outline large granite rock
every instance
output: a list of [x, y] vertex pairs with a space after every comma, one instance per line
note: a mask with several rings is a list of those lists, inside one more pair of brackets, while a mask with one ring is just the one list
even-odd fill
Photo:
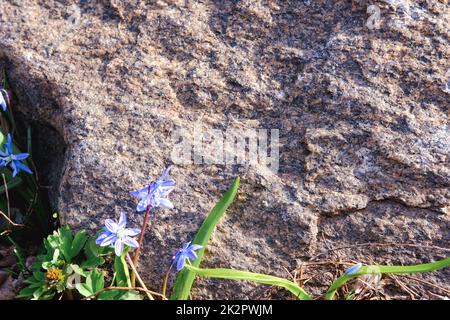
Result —
[[[131, 213], [136, 202], [127, 191], [140, 187], [158, 175], [170, 160], [175, 141], [170, 137], [175, 130], [250, 128], [280, 129], [279, 172], [273, 173], [262, 166], [176, 165], [171, 172], [178, 185], [172, 197], [176, 210], [159, 211], [145, 239], [146, 248], [140, 267], [151, 288], [159, 289], [169, 257], [184, 242], [191, 239], [205, 216], [237, 174], [243, 178], [238, 198], [214, 234], [204, 265], [230, 267], [287, 276], [308, 261], [337, 260], [342, 262], [417, 263], [441, 258], [448, 254], [450, 199], [449, 17], [447, 1], [339, 1], [333, 0], [299, 1], [254, 0], [206, 1], [179, 0], [151, 1], [36, 1], [3, 0], [0, 11], [0, 58], [9, 75], [25, 116], [41, 123], [38, 133], [52, 200], [64, 221], [76, 228], [99, 229], [105, 218], [117, 215], [121, 208]], [[197, 281], [194, 298], [267, 298], [266, 287], [228, 281], [201, 280]], [[318, 265], [306, 269], [307, 287], [318, 295], [333, 278]], [[426, 281], [448, 288], [448, 270], [425, 275]], [[438, 288], [415, 282], [417, 298]], [[141, 215], [130, 215], [134, 225], [141, 223]], [[356, 244], [380, 242], [383, 246]], [[346, 266], [337, 264], [333, 272]]]

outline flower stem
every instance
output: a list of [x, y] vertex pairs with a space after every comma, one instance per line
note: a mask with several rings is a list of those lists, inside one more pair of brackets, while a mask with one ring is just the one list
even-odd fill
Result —
[[166, 296], [166, 294], [167, 284], [170, 273], [172, 267], [172, 263], [167, 269], [165, 276], [165, 277], [162, 290], [162, 295], [165, 296]]
[[142, 288], [146, 290], [146, 293], [148, 297], [150, 300], [154, 300], [154, 299], [147, 288], [145, 284], [137, 272], [137, 271], [133, 262], [129, 254], [127, 252], [126, 256], [127, 260], [130, 265], [135, 276], [142, 287]]
[[[151, 209], [151, 205], [147, 206], [146, 211], [144, 217], [143, 223], [139, 237], [138, 244], [139, 244], [138, 248], [136, 248], [133, 258], [132, 262], [134, 266], [137, 266], [139, 259], [140, 252], [143, 245], [143, 243], [145, 232], [148, 222], [150, 214]], [[135, 283], [136, 277], [134, 270], [131, 275], [131, 282], [133, 287], [135, 287]]]

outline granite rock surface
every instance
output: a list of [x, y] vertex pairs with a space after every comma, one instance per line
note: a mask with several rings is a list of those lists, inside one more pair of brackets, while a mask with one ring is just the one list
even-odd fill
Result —
[[[210, 209], [237, 174], [243, 179], [237, 199], [215, 232], [203, 265], [235, 268], [289, 277], [309, 262], [329, 260], [408, 264], [440, 259], [448, 255], [450, 200], [450, 33], [449, 7], [447, 0], [405, 1], [369, 1], [331, 0], [301, 1], [254, 0], [206, 1], [179, 0], [153, 1], [76, 1], [2, 0], [0, 15], [0, 62], [6, 69], [17, 98], [16, 108], [43, 128], [38, 135], [46, 149], [41, 152], [52, 201], [65, 223], [94, 231], [103, 225], [103, 220], [126, 210], [132, 223], [139, 225], [143, 216], [132, 214], [137, 201], [127, 192], [140, 187], [158, 176], [166, 164], [172, 163], [173, 133], [181, 128], [192, 135], [195, 129], [279, 129], [279, 170], [273, 173], [264, 165], [176, 164], [171, 171], [178, 187], [172, 194], [175, 210], [158, 211], [145, 240], [145, 252], [139, 268], [151, 287], [158, 290], [170, 257], [181, 244], [191, 239]], [[199, 279], [193, 298], [267, 298], [269, 288], [252, 284]], [[319, 296], [334, 275], [324, 272], [314, 273], [319, 267], [308, 267], [306, 286]], [[444, 270], [424, 276], [428, 282], [448, 288], [449, 272]], [[416, 299], [435, 288], [416, 282]]]

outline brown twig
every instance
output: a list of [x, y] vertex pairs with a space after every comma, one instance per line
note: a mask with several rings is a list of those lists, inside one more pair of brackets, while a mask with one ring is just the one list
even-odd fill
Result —
[[429, 286], [433, 287], [440, 290], [445, 293], [450, 295], [450, 290], [444, 288], [438, 285], [431, 283], [431, 282], [408, 275], [403, 275], [403, 277], [416, 281], [420, 283], [425, 284]]
[[22, 227], [25, 225], [15, 223], [15, 222], [11, 220], [10, 215], [11, 217], [10, 208], [9, 193], [8, 191], [7, 182], [4, 174], [2, 173], [3, 182], [4, 182], [6, 198], [7, 202], [7, 210], [8, 210], [7, 214], [0, 210], [0, 214], [12, 225], [16, 227]]
[[357, 244], [345, 246], [337, 247], [329, 249], [328, 249], [324, 252], [318, 254], [311, 259], [312, 260], [313, 260], [321, 256], [329, 253], [330, 252], [346, 249], [354, 248], [358, 247], [377, 246], [382, 246], [380, 247], [387, 246], [409, 247], [413, 247], [425, 249], [433, 249], [443, 251], [450, 252], [450, 249], [437, 246], [432, 246], [415, 244], [403, 243], [360, 243], [362, 244]]
[[129, 254], [127, 252], [126, 256], [127, 260], [130, 265], [135, 276], [139, 282], [143, 289], [147, 290], [147, 295], [150, 300], [154, 300], [154, 299], [150, 293], [148, 291], [149, 291], [146, 286], [142, 279], [139, 275], [133, 262]]
[[23, 227], [26, 225], [20, 224], [18, 224], [12, 221], [4, 212], [0, 210], [0, 215], [1, 215], [12, 225], [16, 227]]
[[9, 218], [10, 216], [10, 206], [9, 195], [7, 183], [4, 173], [2, 173], [3, 183], [4, 181], [5, 192], [7, 203], [7, 214]]
[[165, 296], [166, 294], [167, 284], [171, 269], [171, 264], [167, 269], [165, 276], [165, 277], [162, 290], [162, 295]]
[[415, 296], [419, 296], [415, 291], [410, 288], [405, 284], [401, 281], [399, 279], [396, 275], [392, 274], [389, 274], [386, 276], [394, 280], [395, 283], [407, 293], [408, 293], [411, 299], [411, 300], [415, 300]]

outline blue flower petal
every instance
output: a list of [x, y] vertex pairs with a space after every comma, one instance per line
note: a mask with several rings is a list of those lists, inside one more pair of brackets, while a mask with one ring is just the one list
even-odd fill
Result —
[[117, 233], [118, 229], [118, 224], [114, 222], [114, 221], [110, 219], [106, 219], [105, 222], [105, 226], [108, 231], [112, 233]]
[[146, 186], [146, 187], [133, 191], [130, 192], [130, 194], [137, 197], [142, 198], [148, 195], [149, 193], [149, 186]]
[[126, 215], [123, 211], [122, 213], [121, 211], [120, 216], [118, 224], [118, 229], [125, 229], [127, 221], [126, 216]]
[[138, 242], [134, 239], [130, 237], [127, 236], [127, 237], [122, 238], [125, 240], [123, 240], [125, 244], [129, 246], [129, 247], [138, 248], [139, 246]]
[[33, 173], [28, 166], [27, 166], [19, 161], [16, 160], [12, 162], [17, 166], [19, 172], [21, 170], [26, 172], [30, 174], [32, 174]]
[[100, 244], [100, 246], [108, 246], [112, 244], [116, 241], [117, 237], [116, 234], [112, 233], [108, 235]]
[[192, 260], [198, 259], [197, 258], [197, 254], [193, 251], [187, 251], [186, 253], [186, 257]]
[[191, 243], [191, 241], [187, 242], [187, 243], [183, 245], [182, 250], [185, 251], [188, 249]]
[[117, 256], [121, 256], [124, 248], [124, 244], [123, 239], [119, 238], [118, 238], [115, 243], [114, 247], [115, 249], [115, 253]]
[[13, 151], [12, 138], [10, 134], [8, 133], [7, 137], [7, 141], [5, 145], [6, 148], [10, 155], [11, 154], [13, 153]]
[[158, 180], [164, 180], [167, 175], [169, 174], [171, 167], [172, 166], [167, 166], [165, 170], [164, 170], [162, 174]]
[[141, 233], [140, 229], [134, 228], [124, 229], [124, 234], [127, 236], [135, 236]]
[[191, 244], [188, 248], [188, 250], [193, 251], [195, 251], [203, 248], [203, 246], [202, 245], [194, 244], [192, 246]]
[[100, 233], [96, 240], [96, 244], [99, 245], [101, 244], [108, 235], [109, 235], [111, 234], [107, 232], [104, 232]]
[[170, 170], [170, 166], [168, 166], [157, 180], [153, 182], [144, 188], [140, 189], [130, 192], [130, 194], [139, 198], [140, 200], [136, 209], [137, 212], [141, 212], [146, 210], [148, 206], [155, 207], [161, 206], [167, 208], [171, 209], [175, 206], [166, 198], [174, 189], [175, 181], [176, 180], [170, 179], [165, 180]]
[[29, 157], [29, 154], [27, 153], [21, 153], [12, 155], [11, 154], [11, 158], [14, 160], [23, 160]]
[[193, 260], [197, 259], [197, 255], [195, 251], [196, 250], [203, 248], [203, 246], [195, 244], [191, 245], [191, 242], [187, 242], [189, 243], [184, 244], [182, 248], [177, 251], [173, 258], [172, 267], [176, 262], [177, 268], [178, 272], [179, 271], [183, 268], [185, 263], [186, 263], [186, 259], [190, 259]]
[[174, 207], [173, 203], [170, 200], [163, 198], [159, 199], [157, 200], [159, 200], [159, 204], [166, 208], [171, 209], [175, 208]]
[[185, 262], [186, 258], [184, 255], [180, 255], [178, 258], [176, 265], [177, 271], [181, 271], [183, 268], [186, 261]]
[[136, 208], [136, 211], [139, 212], [145, 211], [148, 205], [148, 200], [144, 198], [144, 199], [141, 200], [138, 204]]
[[362, 266], [362, 263], [358, 263], [350, 267], [345, 271], [345, 275], [350, 276], [356, 274]]
[[10, 164], [10, 165], [13, 170], [13, 177], [15, 177], [18, 173], [19, 171], [17, 167], [16, 166], [15, 162], [13, 160]]
[[168, 187], [174, 187], [175, 185], [175, 180], [171, 179], [167, 179], [169, 180], [162, 181], [160, 184], [161, 189], [163, 187], [167, 188]]

